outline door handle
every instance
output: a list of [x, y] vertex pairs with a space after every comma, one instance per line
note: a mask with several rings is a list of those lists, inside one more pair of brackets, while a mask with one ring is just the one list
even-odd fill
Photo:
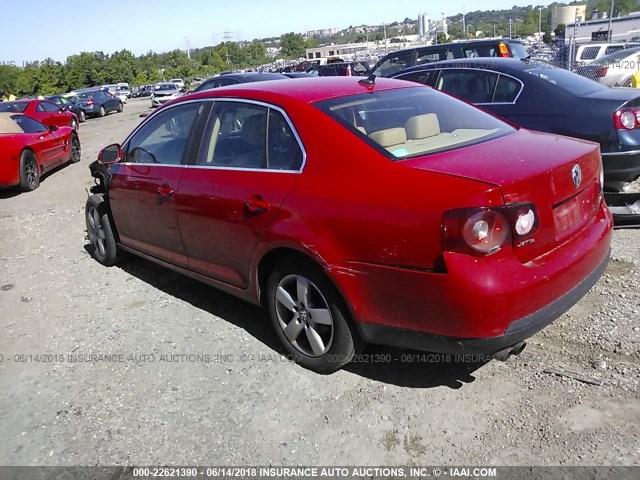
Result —
[[247, 200], [245, 204], [245, 208], [248, 214], [253, 215], [258, 215], [267, 211], [271, 206], [269, 202], [264, 200], [260, 195], [254, 195]]
[[157, 194], [164, 198], [168, 198], [172, 196], [175, 192], [175, 190], [168, 185], [163, 185], [157, 188]]

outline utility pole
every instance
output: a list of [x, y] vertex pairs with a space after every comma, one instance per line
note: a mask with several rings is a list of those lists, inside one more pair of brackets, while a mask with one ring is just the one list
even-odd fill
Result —
[[227, 65], [231, 65], [230, 57], [229, 55], [228, 44], [229, 40], [233, 38], [233, 34], [229, 31], [225, 31], [223, 35], [223, 37], [225, 41], [225, 45], [226, 59]]
[[512, 19], [509, 19], [509, 38], [513, 38], [512, 33]]
[[538, 34], [539, 32], [538, 41], [538, 46], [540, 47], [542, 39], [541, 19], [541, 17], [542, 7], [538, 7], [539, 9], [539, 25]]
[[466, 39], [468, 39], [468, 36], [466, 28], [466, 24], [465, 13], [462, 13], [462, 29], [466, 36], [465, 40]]
[[388, 51], [387, 39], [386, 30], [386, 23], [383, 22], [383, 31], [384, 39], [385, 55]]
[[186, 50], [186, 54], [187, 52], [188, 59], [191, 59], [190, 54], [190, 41], [189, 36], [185, 36]]
[[613, 37], [612, 30], [612, 20], [614, 8], [614, 0], [611, 0], [611, 6], [609, 18], [608, 29], [608, 41], [611, 42]]

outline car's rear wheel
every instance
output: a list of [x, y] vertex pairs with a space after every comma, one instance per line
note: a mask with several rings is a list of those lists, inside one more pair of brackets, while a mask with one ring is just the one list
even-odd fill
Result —
[[40, 183], [40, 171], [36, 157], [34, 153], [28, 150], [22, 152], [20, 159], [20, 187], [22, 191], [31, 191], [37, 189]]
[[70, 124], [71, 128], [72, 128], [76, 131], [77, 131], [79, 127], [78, 120], [77, 122], [76, 118], [72, 118]]
[[80, 123], [84, 123], [86, 120], [86, 115], [84, 111], [82, 109], [78, 114], [78, 118]]
[[350, 362], [361, 341], [348, 321], [349, 313], [339, 293], [320, 268], [310, 262], [292, 259], [278, 265], [269, 276], [267, 287], [267, 308], [276, 333], [290, 357], [299, 364], [311, 370], [321, 373], [331, 373]]
[[81, 159], [81, 147], [80, 142], [78, 137], [75, 133], [71, 133], [71, 154], [70, 163], [78, 163]]
[[99, 109], [99, 115], [100, 117], [104, 117], [106, 113], [105, 109], [103, 105], [101, 105]]
[[85, 210], [85, 215], [88, 238], [91, 245], [91, 254], [98, 262], [106, 266], [111, 266], [119, 262], [122, 257], [122, 253], [118, 248], [114, 233], [107, 211], [107, 207], [105, 202], [103, 196], [95, 194], [87, 199]]
[[119, 113], [123, 112], [123, 109], [124, 107], [122, 102], [121, 102], [118, 104], [117, 111]]

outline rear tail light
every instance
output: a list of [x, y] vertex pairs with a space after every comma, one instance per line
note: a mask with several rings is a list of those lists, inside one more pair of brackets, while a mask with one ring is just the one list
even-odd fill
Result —
[[498, 45], [498, 49], [499, 57], [508, 58], [511, 56], [509, 51], [507, 45], [503, 43], [499, 43]]
[[608, 71], [608, 67], [606, 66], [602, 67], [600, 67], [595, 70], [594, 73], [594, 77], [596, 78], [600, 78], [605, 77]]
[[86, 102], [87, 107], [88, 106], [92, 106], [94, 102], [93, 101], [92, 99], [88, 99]]
[[613, 116], [615, 128], [619, 130], [633, 130], [640, 126], [640, 110], [634, 109], [621, 109], [614, 112]]
[[520, 203], [501, 207], [452, 209], [445, 212], [443, 220], [443, 232], [444, 250], [449, 251], [479, 255], [489, 255], [498, 251], [504, 246], [516, 242], [520, 245], [525, 240], [535, 234], [538, 228], [538, 218], [534, 204], [530, 203]]

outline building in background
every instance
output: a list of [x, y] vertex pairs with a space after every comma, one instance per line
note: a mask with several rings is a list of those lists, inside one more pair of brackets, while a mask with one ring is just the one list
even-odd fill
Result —
[[560, 24], [574, 24], [578, 16], [578, 22], [586, 21], [586, 4], [584, 5], [558, 6], [553, 7], [551, 11], [551, 29], [553, 30]]
[[616, 17], [609, 19], [606, 14], [599, 15], [600, 18], [575, 23], [574, 20], [566, 24], [565, 40], [569, 42], [575, 38], [575, 43], [580, 43], [596, 41], [609, 41], [609, 28], [611, 28], [611, 41], [637, 41], [640, 37], [640, 12], [635, 12], [627, 16], [621, 17]]

